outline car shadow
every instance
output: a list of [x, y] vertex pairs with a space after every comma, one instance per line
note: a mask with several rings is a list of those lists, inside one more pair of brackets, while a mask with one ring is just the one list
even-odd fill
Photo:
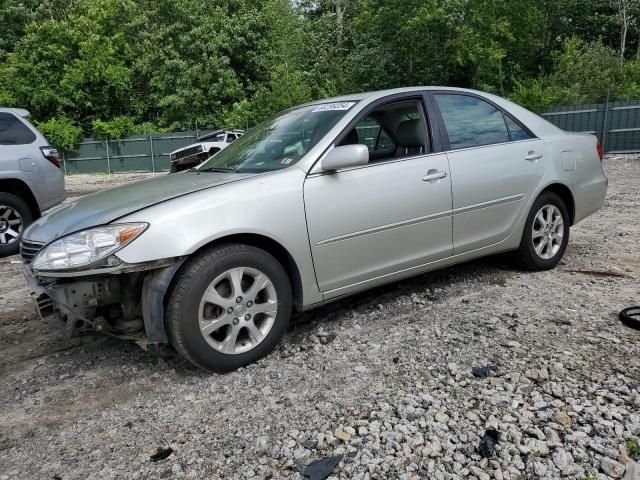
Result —
[[305, 312], [294, 314], [289, 329], [290, 333], [300, 333], [306, 329], [315, 328], [317, 323], [335, 320], [348, 311], [374, 309], [381, 305], [383, 309], [397, 301], [399, 297], [415, 295], [429, 302], [436, 302], [443, 301], [451, 295], [447, 292], [453, 286], [466, 285], [470, 287], [481, 285], [505, 285], [508, 278], [514, 275], [519, 271], [512, 263], [509, 257], [503, 253], [455, 265], [402, 280], [354, 294]]

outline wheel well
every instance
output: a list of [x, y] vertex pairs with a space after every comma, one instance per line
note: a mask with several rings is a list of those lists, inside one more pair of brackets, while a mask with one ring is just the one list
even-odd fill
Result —
[[40, 210], [37, 202], [29, 187], [22, 181], [17, 179], [0, 179], [0, 191], [14, 195], [20, 198], [27, 203], [33, 215], [34, 219], [40, 217]]
[[294, 310], [300, 311], [302, 307], [303, 292], [302, 291], [302, 280], [297, 266], [291, 254], [278, 242], [268, 237], [257, 234], [235, 234], [217, 239], [202, 247], [200, 250], [216, 245], [234, 243], [249, 245], [263, 250], [271, 254], [284, 268], [290, 280], [292, 289]]
[[548, 186], [542, 191], [549, 191], [554, 193], [561, 197], [567, 208], [570, 217], [571, 225], [573, 225], [575, 218], [575, 204], [574, 200], [573, 195], [569, 188], [565, 185], [556, 183]]

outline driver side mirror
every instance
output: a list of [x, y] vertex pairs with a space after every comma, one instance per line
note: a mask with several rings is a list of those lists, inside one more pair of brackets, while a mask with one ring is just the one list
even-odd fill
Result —
[[365, 165], [369, 163], [369, 152], [367, 146], [362, 144], [354, 144], [336, 147], [327, 154], [321, 162], [321, 167], [323, 171], [335, 171], [341, 169]]

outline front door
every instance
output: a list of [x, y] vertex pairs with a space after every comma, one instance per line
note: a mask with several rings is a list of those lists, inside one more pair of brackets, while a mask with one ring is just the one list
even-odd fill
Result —
[[414, 270], [427, 263], [449, 257], [452, 252], [451, 184], [447, 156], [442, 153], [430, 153], [430, 144], [421, 100], [413, 99], [387, 104], [362, 117], [354, 129], [347, 134], [341, 144], [358, 143], [367, 145], [370, 151], [369, 165], [334, 172], [309, 175], [305, 182], [304, 196], [310, 242], [316, 274], [320, 290], [329, 296], [345, 293], [383, 282], [385, 278], [395, 273]]

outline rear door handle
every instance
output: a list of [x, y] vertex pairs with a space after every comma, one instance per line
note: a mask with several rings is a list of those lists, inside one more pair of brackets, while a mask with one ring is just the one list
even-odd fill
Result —
[[543, 156], [541, 153], [533, 151], [529, 151], [527, 155], [524, 158], [529, 161], [534, 161], [542, 158]]
[[426, 176], [422, 177], [422, 180], [426, 182], [427, 181], [431, 181], [441, 179], [447, 177], [447, 172], [443, 171], [434, 171], [430, 170]]

